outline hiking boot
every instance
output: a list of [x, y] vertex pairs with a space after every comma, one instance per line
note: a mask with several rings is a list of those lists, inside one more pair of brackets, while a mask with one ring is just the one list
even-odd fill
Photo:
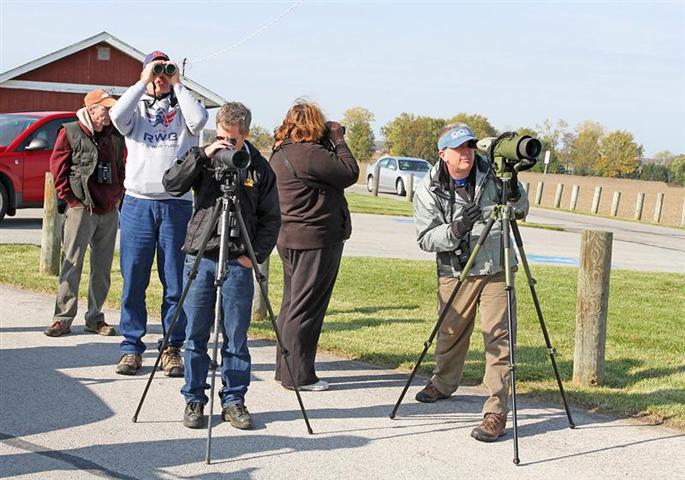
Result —
[[495, 413], [486, 413], [482, 422], [479, 426], [473, 429], [471, 436], [477, 440], [485, 442], [494, 442], [505, 433], [506, 419], [506, 415]]
[[96, 333], [103, 336], [112, 336], [116, 335], [115, 329], [104, 321], [99, 321], [96, 327], [92, 327], [87, 325], [84, 327], [84, 331], [91, 333]]
[[425, 403], [433, 403], [437, 401], [442, 400], [449, 398], [449, 395], [445, 395], [440, 392], [430, 381], [423, 389], [416, 394], [415, 399], [420, 402]]
[[180, 348], [177, 347], [167, 346], [162, 354], [160, 368], [164, 371], [166, 376], [171, 377], [184, 377], [184, 366], [180, 352]]
[[117, 365], [115, 370], [117, 374], [128, 375], [134, 375], [140, 368], [142, 364], [142, 356], [139, 354], [128, 353], [122, 355]]
[[183, 421], [183, 425], [188, 428], [198, 429], [205, 427], [205, 417], [203, 412], [204, 404], [197, 402], [192, 402], [187, 404], [184, 413]]
[[244, 404], [234, 404], [223, 408], [222, 413], [222, 419], [229, 422], [234, 427], [240, 429], [251, 429], [253, 426], [252, 418]]
[[66, 326], [60, 321], [55, 321], [51, 326], [47, 327], [44, 333], [47, 336], [53, 337], [57, 337], [71, 333], [70, 328]]

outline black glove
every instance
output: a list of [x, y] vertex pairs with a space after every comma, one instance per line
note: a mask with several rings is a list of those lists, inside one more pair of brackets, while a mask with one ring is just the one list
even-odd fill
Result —
[[451, 227], [452, 231], [457, 237], [461, 237], [470, 231], [475, 223], [480, 219], [482, 212], [480, 208], [477, 204], [468, 204], [462, 211], [462, 216], [459, 220], [452, 222]]
[[507, 200], [512, 203], [516, 202], [520, 199], [521, 195], [518, 185], [517, 171], [515, 169], [512, 174], [511, 180], [509, 182], [509, 188], [507, 196]]
[[324, 123], [325, 129], [325, 133], [326, 137], [330, 139], [332, 143], [336, 146], [345, 142], [344, 138], [345, 132], [345, 127], [341, 125], [337, 122], [332, 121], [328, 121]]

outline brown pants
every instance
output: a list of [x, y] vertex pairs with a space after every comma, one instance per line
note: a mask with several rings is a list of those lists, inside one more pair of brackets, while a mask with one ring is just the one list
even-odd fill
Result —
[[[508, 413], [509, 371], [509, 352], [507, 302], [504, 272], [493, 276], [477, 276], [469, 277], [465, 280], [445, 317], [438, 334], [436, 346], [436, 366], [431, 382], [442, 394], [449, 395], [456, 391], [460, 382], [478, 308], [480, 312], [481, 328], [485, 346], [486, 365], [483, 381], [490, 395], [483, 407], [483, 413]], [[438, 294], [440, 311], [441, 311], [457, 283], [459, 278], [449, 277], [440, 277]], [[516, 311], [514, 298], [512, 315]]]

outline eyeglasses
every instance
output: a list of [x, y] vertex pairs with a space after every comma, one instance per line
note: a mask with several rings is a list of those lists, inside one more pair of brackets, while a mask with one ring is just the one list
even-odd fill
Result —
[[238, 139], [229, 137], [220, 136], [216, 136], [216, 140], [221, 141], [225, 141], [235, 146], [236, 144], [237, 146]]

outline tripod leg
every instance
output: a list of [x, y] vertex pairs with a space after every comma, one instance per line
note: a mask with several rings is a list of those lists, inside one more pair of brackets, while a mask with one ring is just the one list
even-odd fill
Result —
[[512, 231], [527, 279], [538, 318], [554, 372], [559, 390], [570, 428], [575, 428], [575, 427], [567, 401], [557, 365], [556, 360], [556, 352], [551, 343], [540, 306], [535, 287], [536, 281], [532, 276], [526, 257], [520, 232], [515, 218], [511, 218], [510, 222]]
[[[267, 278], [260, 272], [255, 253], [247, 232], [239, 200], [235, 199], [235, 204], [236, 214], [239, 224], [242, 238], [253, 266], [255, 277], [259, 284], [276, 337], [278, 346], [282, 354], [289, 376], [293, 378], [288, 356], [289, 352], [284, 348], [269, 298], [267, 288], [265, 284]], [[313, 434], [298, 386], [294, 382], [293, 387], [309, 434]]]
[[442, 323], [457, 294], [460, 287], [468, 275], [476, 258], [492, 227], [496, 218], [496, 213], [494, 209], [492, 214], [489, 218], [482, 233], [467, 262], [462, 271], [458, 281], [439, 315], [438, 319], [428, 339], [424, 344], [424, 348], [419, 357], [389, 417], [394, 420], [397, 411], [426, 354], [439, 330]]
[[222, 289], [224, 276], [223, 261], [217, 267], [217, 273], [215, 281], [216, 289], [216, 294], [213, 329], [213, 345], [211, 361], [209, 366], [210, 372], [210, 391], [209, 402], [208, 425], [205, 463], [210, 465], [211, 459], [210, 455], [211, 451], [211, 446], [213, 418], [214, 397], [216, 377], [219, 335], [219, 326], [223, 319], [222, 312]]
[[502, 239], [504, 255], [504, 265], [506, 282], [507, 300], [508, 331], [509, 345], [509, 364], [511, 384], [512, 410], [512, 415], [514, 454], [513, 464], [520, 464], [518, 442], [517, 408], [516, 397], [516, 378], [515, 373], [516, 369], [515, 356], [515, 312], [513, 307], [515, 288], [510, 263], [511, 251], [509, 233], [509, 205], [502, 206], [503, 214], [501, 220]]
[[163, 338], [162, 344], [153, 368], [133, 417], [133, 422], [136, 423], [152, 381], [161, 361], [161, 357], [168, 344], [168, 339], [182, 311], [183, 304], [193, 281], [196, 277], [200, 262], [206, 248], [208, 242], [219, 218], [221, 211], [219, 207], [221, 200], [219, 199], [216, 204], [214, 212], [211, 221], [212, 228], [208, 230], [205, 238], [203, 238], [194, 263], [190, 273], [188, 281], [184, 287], [182, 294], [177, 304], [170, 324]]

